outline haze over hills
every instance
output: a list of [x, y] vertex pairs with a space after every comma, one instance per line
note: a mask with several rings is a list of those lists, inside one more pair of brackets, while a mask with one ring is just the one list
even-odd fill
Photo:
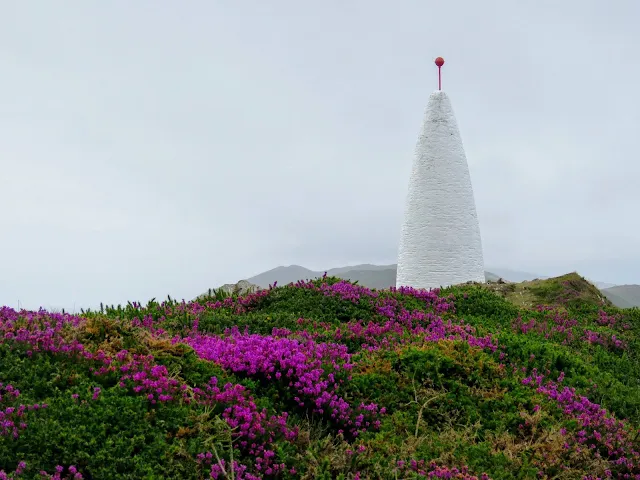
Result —
[[604, 295], [615, 305], [623, 308], [636, 307], [640, 306], [640, 285], [620, 285], [607, 288], [601, 290]]
[[515, 282], [517, 283], [525, 281], [530, 281], [536, 279], [546, 279], [550, 277], [544, 276], [532, 273], [525, 272], [501, 268], [489, 268], [490, 272], [485, 272], [485, 276], [487, 273], [511, 282]]
[[[367, 287], [381, 289], [396, 285], [396, 264], [384, 265], [361, 264], [328, 269], [327, 275], [334, 276], [352, 281], [356, 281], [360, 284]], [[276, 283], [283, 285], [300, 280], [314, 279], [323, 275], [325, 271], [316, 271], [297, 265], [281, 266], [246, 279], [247, 281], [260, 287], [265, 288]], [[594, 285], [599, 288], [606, 297], [618, 307], [627, 308], [636, 306], [640, 307], [640, 285], [626, 285], [618, 286], [608, 283], [592, 281]], [[496, 281], [501, 278], [506, 281], [517, 283], [539, 279], [545, 279], [550, 277], [532, 273], [496, 267], [485, 270], [485, 277], [487, 281]]]
[[[396, 285], [396, 264], [384, 265], [361, 264], [361, 265], [348, 266], [329, 269], [325, 272], [330, 276], [335, 276], [353, 281], [357, 281], [364, 286], [381, 289]], [[276, 282], [281, 285], [300, 280], [312, 279], [323, 275], [325, 271], [314, 271], [298, 265], [280, 266], [246, 279], [251, 283], [266, 288]], [[517, 282], [539, 278], [544, 278], [533, 274], [502, 269], [495, 269], [495, 271], [485, 272], [485, 278], [489, 281], [496, 281], [500, 278]]]

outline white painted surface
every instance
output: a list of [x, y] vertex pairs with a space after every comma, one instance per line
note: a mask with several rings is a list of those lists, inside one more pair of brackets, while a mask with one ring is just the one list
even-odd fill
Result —
[[480, 233], [469, 170], [456, 119], [449, 99], [444, 91], [437, 91], [431, 94], [425, 113], [422, 130], [417, 142], [406, 202], [405, 215], [400, 238], [396, 286], [411, 286], [417, 288], [436, 288], [472, 281], [485, 282], [484, 265]]

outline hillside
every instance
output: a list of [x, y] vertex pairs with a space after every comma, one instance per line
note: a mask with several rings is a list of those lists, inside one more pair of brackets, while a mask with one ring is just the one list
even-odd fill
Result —
[[640, 356], [640, 309], [619, 310], [576, 273], [561, 277], [518, 284], [472, 284], [428, 292], [409, 288], [376, 291], [333, 277], [255, 292], [241, 297], [220, 292], [196, 302], [131, 303], [79, 315], [0, 309], [0, 478], [170, 478], [393, 479], [398, 478], [515, 479], [637, 478], [640, 473]]
[[484, 285], [484, 287], [500, 295], [511, 303], [519, 307], [534, 307], [539, 304], [564, 305], [568, 302], [579, 304], [587, 303], [600, 306], [612, 306], [612, 302], [596, 287], [585, 279], [574, 272], [566, 275], [544, 280], [536, 280], [517, 283], [507, 283], [501, 284], [497, 283]]

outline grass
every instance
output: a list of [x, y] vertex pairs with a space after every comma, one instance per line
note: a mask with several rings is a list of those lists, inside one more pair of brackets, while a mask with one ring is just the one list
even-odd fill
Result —
[[508, 301], [519, 307], [526, 307], [530, 308], [540, 304], [554, 304], [561, 305], [569, 301], [578, 304], [584, 304], [600, 306], [609, 306], [613, 305], [595, 286], [575, 272], [558, 277], [542, 280], [538, 279], [519, 283], [491, 283], [485, 284], [487, 288], [503, 297]]

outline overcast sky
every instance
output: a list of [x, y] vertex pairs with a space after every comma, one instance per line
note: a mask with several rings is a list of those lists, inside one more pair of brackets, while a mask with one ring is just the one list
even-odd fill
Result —
[[551, 275], [577, 271], [591, 279], [615, 283], [640, 283], [640, 91], [640, 3], [636, 0], [496, 1], [250, 0], [109, 0], [0, 0], [0, 305], [69, 309], [167, 296], [190, 299], [206, 289], [242, 279], [280, 265], [299, 264], [317, 270], [357, 263], [395, 263], [412, 155], [427, 99], [438, 83], [434, 57], [444, 56], [443, 85], [455, 108], [471, 172], [480, 223], [486, 265]]

